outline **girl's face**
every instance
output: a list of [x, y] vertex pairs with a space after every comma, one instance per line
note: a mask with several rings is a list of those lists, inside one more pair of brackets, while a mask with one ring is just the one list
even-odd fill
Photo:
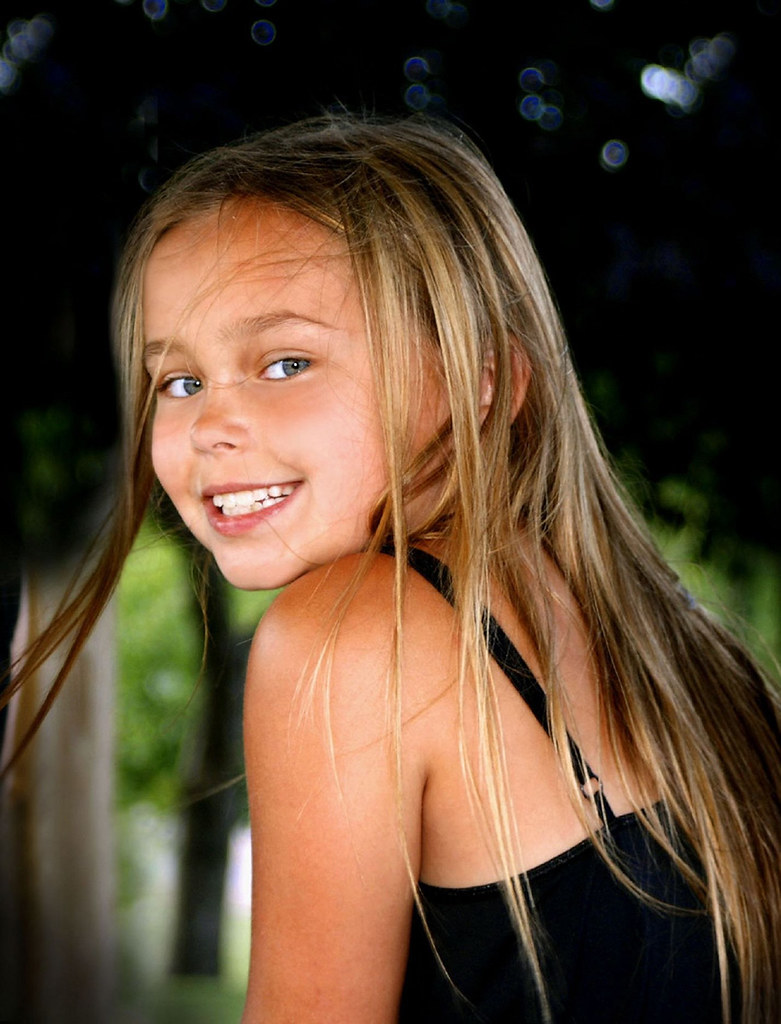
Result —
[[[219, 214], [176, 226], [159, 241], [149, 261], [144, 282], [145, 361], [157, 391], [152, 453], [155, 472], [189, 529], [213, 554], [228, 581], [246, 590], [280, 587], [311, 569], [363, 548], [369, 539], [369, 515], [386, 484], [385, 458], [363, 314], [347, 256], [337, 236], [306, 218], [279, 208], [232, 205]], [[422, 415], [414, 433], [422, 445], [443, 417], [440, 401]]]

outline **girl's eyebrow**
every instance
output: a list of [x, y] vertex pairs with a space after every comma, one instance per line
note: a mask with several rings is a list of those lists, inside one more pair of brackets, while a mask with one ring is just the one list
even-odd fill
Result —
[[169, 352], [180, 352], [184, 349], [173, 339], [160, 339], [148, 342], [144, 346], [142, 356], [144, 364], [148, 366], [153, 359], [160, 357]]
[[[282, 310], [260, 315], [241, 318], [221, 330], [220, 333], [227, 337], [256, 335], [271, 329], [288, 324], [297, 324], [335, 330], [335, 325], [323, 320], [286, 310]], [[143, 350], [143, 359], [145, 363], [168, 352], [183, 352], [185, 347], [174, 337], [152, 340], [146, 343]]]
[[253, 316], [240, 319], [228, 327], [226, 333], [243, 335], [260, 333], [279, 326], [298, 323], [304, 326], [324, 327], [328, 329], [334, 329], [335, 325], [319, 319], [289, 310], [280, 310], [257, 316]]

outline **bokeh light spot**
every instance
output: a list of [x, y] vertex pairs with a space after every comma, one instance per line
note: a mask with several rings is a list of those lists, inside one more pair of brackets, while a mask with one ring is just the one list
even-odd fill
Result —
[[563, 97], [559, 91], [549, 87], [558, 81], [559, 74], [557, 65], [551, 59], [536, 60], [524, 68], [518, 75], [519, 84], [527, 95], [518, 102], [519, 113], [526, 120], [536, 122], [540, 128], [546, 131], [556, 131], [563, 122]]
[[605, 11], [612, 10], [615, 5], [615, 0], [590, 0], [591, 7], [599, 11]]
[[148, 167], [143, 167], [138, 173], [138, 182], [143, 191], [149, 194], [153, 193], [157, 189], [159, 182], [158, 176], [154, 168]]
[[20, 87], [22, 70], [26, 63], [37, 61], [42, 55], [54, 33], [54, 23], [48, 14], [39, 14], [28, 20], [17, 18], [12, 19], [6, 28], [7, 37], [0, 52], [0, 93], [11, 95]]
[[225, 8], [227, 0], [200, 0], [202, 8], [210, 12], [219, 12]]
[[469, 19], [469, 13], [465, 4], [461, 3], [452, 3], [448, 12], [445, 18], [447, 25], [452, 28], [460, 28], [466, 25]]
[[714, 80], [721, 78], [727, 66], [733, 58], [735, 51], [735, 44], [731, 37], [722, 34], [711, 39], [695, 39], [690, 45], [689, 51], [691, 56], [685, 67], [687, 76], [695, 81]]
[[251, 28], [251, 36], [254, 42], [262, 46], [267, 46], [274, 42], [277, 32], [275, 25], [269, 20], [262, 19], [255, 22]]
[[38, 55], [50, 41], [54, 33], [54, 26], [49, 16], [45, 15], [37, 15], [28, 22], [27, 30], [35, 51], [34, 57]]
[[152, 21], [158, 21], [163, 19], [167, 13], [168, 9], [168, 5], [167, 0], [143, 0], [142, 7], [145, 15]]
[[408, 59], [404, 65], [404, 74], [408, 81], [413, 82], [420, 82], [426, 79], [430, 73], [431, 69], [427, 60], [421, 56], [415, 56]]
[[415, 111], [444, 111], [447, 105], [444, 94], [446, 90], [443, 80], [440, 76], [443, 61], [441, 51], [434, 49], [426, 49], [406, 58], [403, 67], [404, 76], [409, 85], [405, 85], [403, 95], [406, 106]]
[[449, 0], [426, 0], [425, 8], [427, 13], [435, 19], [443, 21], [451, 28], [459, 28], [464, 26], [470, 17], [466, 4]]
[[559, 107], [549, 104], [543, 104], [542, 110], [537, 122], [541, 128], [547, 131], [555, 131], [561, 126], [563, 119], [563, 114]]
[[681, 110], [687, 112], [693, 108], [697, 101], [699, 94], [697, 87], [687, 76], [674, 69], [653, 64], [645, 66], [641, 73], [641, 88], [647, 96], [660, 100], [669, 106], [676, 106]]
[[600, 163], [604, 170], [615, 171], [620, 169], [626, 164], [629, 154], [627, 145], [623, 141], [616, 139], [612, 139], [605, 143], [600, 152]]
[[18, 82], [18, 68], [12, 61], [5, 59], [0, 59], [0, 92], [7, 94], [13, 92]]
[[13, 19], [6, 28], [8, 38], [3, 50], [3, 57], [14, 64], [37, 60], [49, 42], [54, 32], [53, 24], [47, 15], [37, 15], [28, 21], [21, 19]]
[[430, 91], [426, 85], [422, 83], [417, 83], [409, 86], [405, 92], [404, 99], [407, 106], [412, 110], [419, 111], [426, 109], [429, 104], [431, 96]]
[[535, 92], [542, 88], [545, 84], [544, 76], [539, 67], [531, 66], [522, 70], [519, 75], [519, 83], [524, 90], [528, 92]]
[[7, 27], [8, 41], [4, 48], [4, 53], [7, 57], [21, 61], [29, 60], [34, 50], [32, 43], [27, 31], [27, 22], [18, 19], [11, 22]]
[[553, 85], [557, 83], [559, 76], [559, 69], [557, 64], [551, 59], [545, 59], [535, 62], [547, 85]]
[[543, 103], [540, 97], [536, 95], [528, 95], [519, 103], [519, 111], [524, 119], [532, 121], [538, 120], [542, 113], [543, 107]]
[[264, 7], [269, 7], [273, 6], [276, 2], [276, 0], [254, 0], [258, 5]]
[[689, 45], [688, 58], [684, 60], [683, 54], [677, 48], [665, 47], [662, 57], [678, 66], [668, 66], [664, 64], [648, 64], [641, 70], [640, 81], [642, 91], [648, 96], [665, 103], [669, 112], [678, 116], [691, 113], [699, 107], [703, 88], [708, 83], [722, 78], [735, 53], [736, 47], [733, 38], [724, 32], [712, 38], [695, 38]]

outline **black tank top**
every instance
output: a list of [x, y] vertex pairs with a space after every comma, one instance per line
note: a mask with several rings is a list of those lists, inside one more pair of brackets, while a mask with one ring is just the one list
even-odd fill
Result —
[[[599, 781], [571, 742], [571, 753], [587, 793], [596, 793], [595, 800], [613, 853], [619, 857], [628, 875], [647, 893], [678, 910], [662, 910], [635, 896], [626, 886], [617, 881], [588, 839], [526, 873], [526, 888], [539, 938], [537, 943], [553, 1024], [722, 1024], [718, 965], [712, 924], [668, 856], [648, 834], [634, 814], [615, 816], [602, 796]], [[436, 958], [417, 911], [413, 919], [408, 962], [399, 1018], [400, 1024], [479, 1024], [540, 1024], [544, 1019], [531, 969], [521, 953], [500, 883], [452, 889], [419, 883], [426, 920], [449, 981]], [[497, 622], [486, 612], [483, 623], [490, 652], [547, 732], [548, 728], [545, 692]], [[449, 600], [453, 600], [448, 569], [427, 553], [414, 549], [409, 554], [409, 564]]]

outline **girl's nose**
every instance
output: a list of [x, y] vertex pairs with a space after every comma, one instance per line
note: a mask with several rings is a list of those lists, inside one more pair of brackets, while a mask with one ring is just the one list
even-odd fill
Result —
[[191, 443], [196, 450], [208, 453], [234, 450], [245, 446], [248, 430], [247, 422], [242, 410], [242, 403], [237, 388], [219, 387], [211, 387], [208, 392], [202, 395], [197, 415], [190, 428]]

